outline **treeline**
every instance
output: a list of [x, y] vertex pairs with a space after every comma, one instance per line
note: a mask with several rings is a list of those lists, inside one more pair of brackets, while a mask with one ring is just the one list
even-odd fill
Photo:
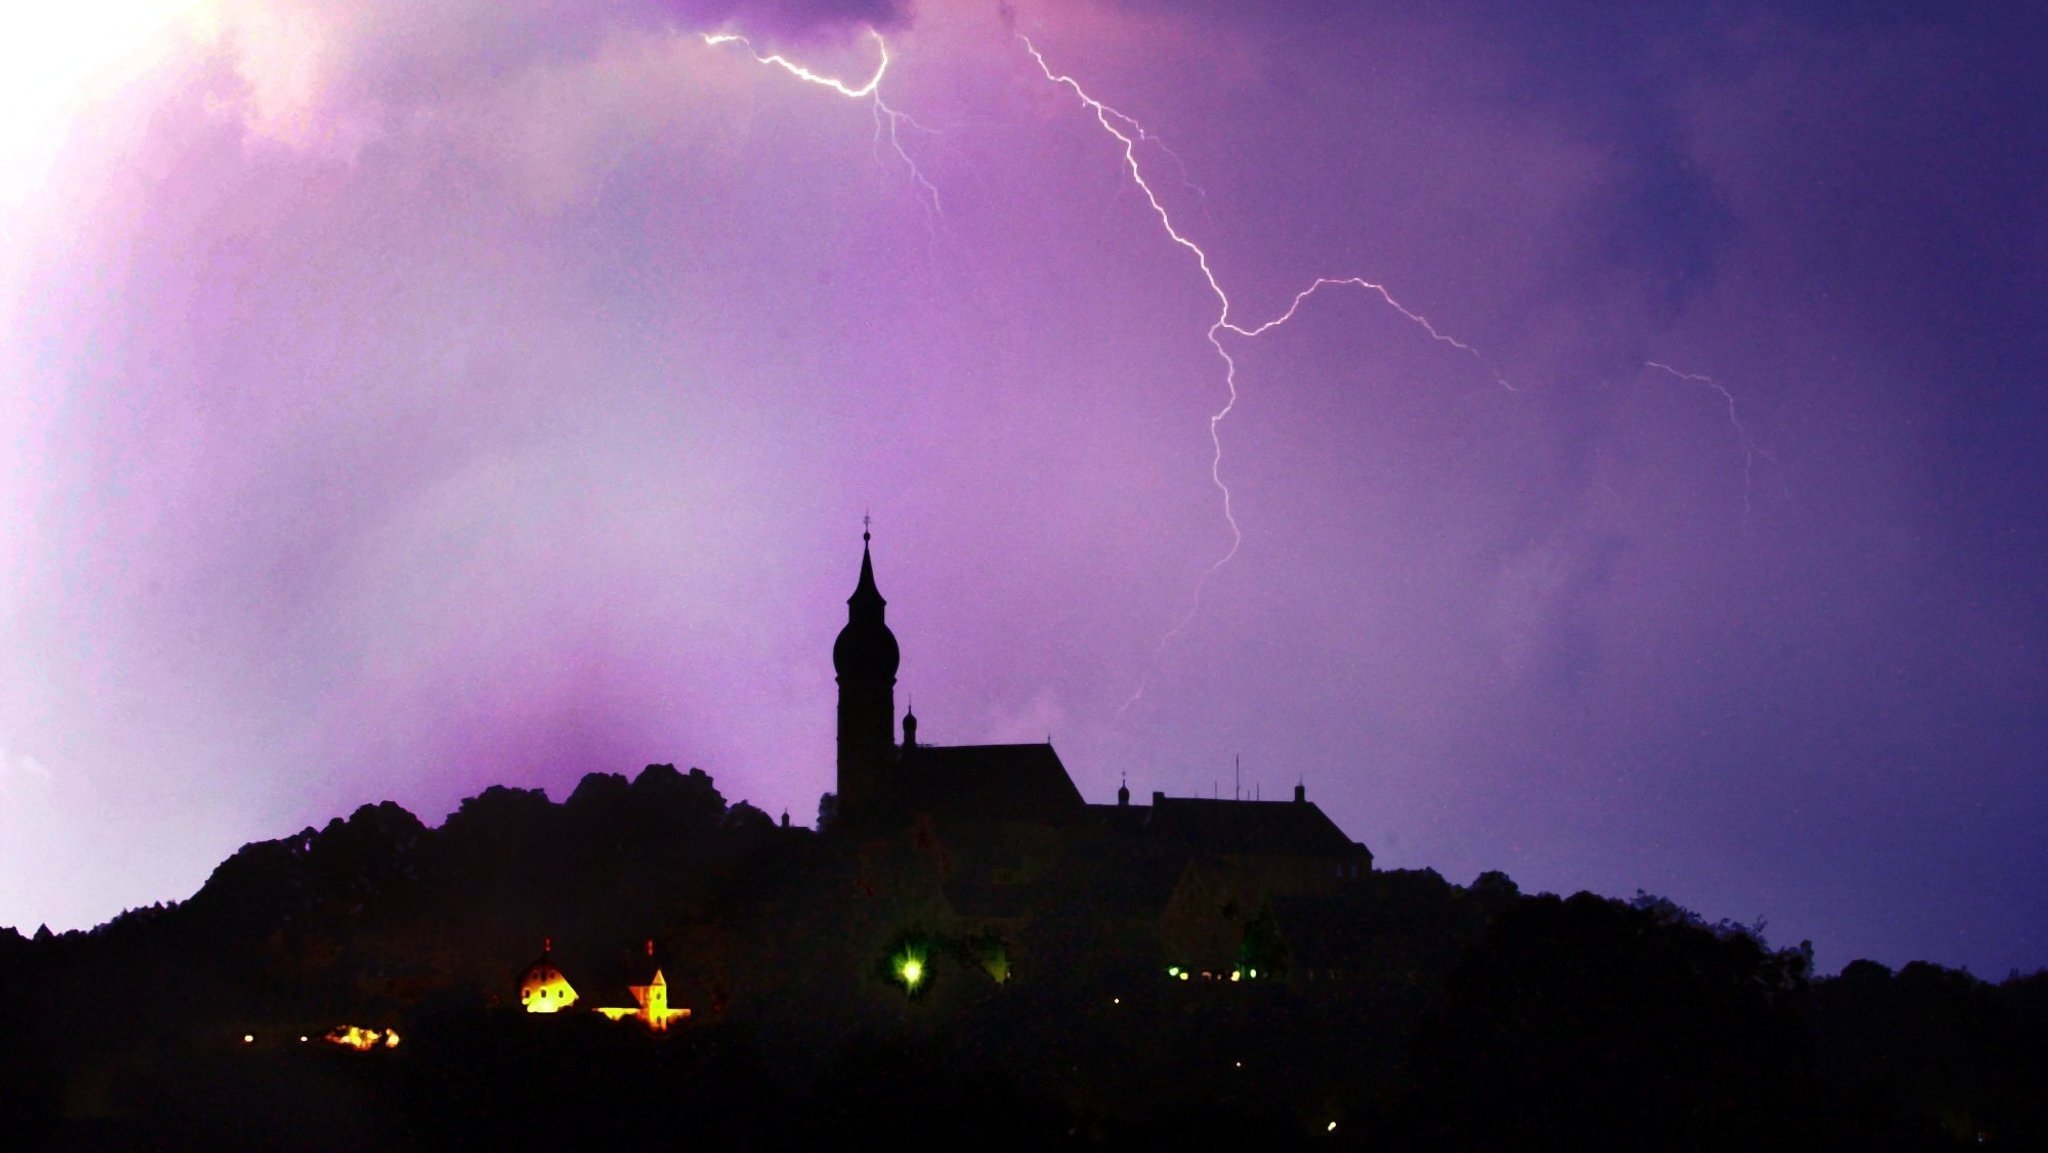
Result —
[[[644, 940], [712, 921], [774, 870], [800, 867], [803, 851], [772, 848], [812, 839], [744, 803], [729, 805], [704, 772], [652, 764], [631, 780], [617, 774], [590, 774], [558, 805], [542, 791], [494, 787], [468, 799], [436, 829], [389, 801], [284, 838], [247, 845], [221, 864], [191, 900], [127, 912], [90, 931], [35, 935], [0, 929], [0, 1148], [13, 1147], [7, 1129], [70, 1116], [87, 1120], [145, 1115], [164, 1107], [163, 1078], [207, 1066], [193, 1054], [252, 1035], [262, 1044], [343, 1023], [401, 1024], [456, 1007], [481, 1010], [506, 999], [519, 970], [551, 934], [579, 970], [621, 974]], [[625, 1000], [624, 987], [601, 991]]]
[[[1363, 1147], [1409, 1149], [1920, 1149], [2048, 1146], [2048, 972], [1992, 984], [1936, 965], [1853, 963], [1838, 977], [1814, 978], [1809, 948], [1772, 949], [1757, 928], [1706, 922], [1663, 899], [1526, 896], [1502, 873], [1454, 886], [1428, 870], [1377, 873], [1321, 901], [1282, 902], [1251, 920], [1247, 943], [1283, 969], [1290, 954], [1324, 956], [1320, 974], [1235, 983], [1169, 980], [1155, 939], [1107, 913], [1118, 879], [1109, 855], [1046, 890], [1026, 922], [934, 932], [922, 988], [910, 996], [877, 961], [935, 923], [958, 848], [815, 835], [723, 799], [706, 774], [657, 765], [633, 778], [594, 773], [559, 805], [538, 791], [493, 788], [468, 801], [437, 830], [390, 803], [234, 854], [189, 902], [130, 912], [89, 933], [0, 935], [0, 1146], [11, 1148], [561, 1148], [606, 1141], [721, 1148], [943, 1143], [976, 1148]], [[658, 940], [677, 1002], [698, 1010], [690, 1026], [662, 1038], [585, 1013], [538, 1019], [516, 1011], [512, 983], [548, 934], [570, 979], [594, 997], [648, 937]], [[400, 1029], [399, 1048], [358, 1055], [296, 1038], [342, 1022]]]

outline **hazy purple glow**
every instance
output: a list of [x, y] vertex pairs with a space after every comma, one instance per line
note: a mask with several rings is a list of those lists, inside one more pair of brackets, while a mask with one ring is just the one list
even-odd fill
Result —
[[[44, 168], [8, 183], [0, 268], [0, 924], [76, 926], [193, 890], [227, 852], [388, 796], [432, 821], [488, 782], [567, 790], [585, 771], [700, 764], [728, 794], [807, 822], [831, 780], [831, 646], [856, 572], [860, 513], [874, 511], [877, 570], [927, 740], [1054, 740], [1085, 793], [1230, 791], [1233, 755], [1265, 793], [1298, 779], [1388, 866], [1507, 870], [1529, 889], [1662, 892], [1710, 917], [1769, 917], [1773, 941], [1816, 940], [1823, 964], [1925, 957], [1995, 975], [2048, 963], [2047, 473], [2041, 467], [2048, 357], [2048, 103], [2038, 14], [1818, 17], [1742, 5], [1701, 20], [1477, 3], [1340, 16], [1110, 3], [930, 6], [619, 3], [577, 22], [542, 3], [218, 2], [80, 93]], [[1207, 284], [1126, 177], [1120, 148], [1011, 33], [1173, 146], [1139, 158], [1248, 321], [1274, 317], [1317, 276], [1367, 276], [1483, 354], [1514, 391], [1362, 291], [1321, 292], [1283, 329], [1227, 342], [1243, 396], [1221, 433], [1244, 544], [1154, 666], [1155, 650], [1231, 537], [1209, 476], [1208, 418], [1226, 399]], [[945, 209], [936, 221], [867, 106], [700, 40], [727, 20], [761, 44], [851, 79], [873, 72], [872, 21], [888, 34], [887, 101], [926, 127], [901, 139]]]

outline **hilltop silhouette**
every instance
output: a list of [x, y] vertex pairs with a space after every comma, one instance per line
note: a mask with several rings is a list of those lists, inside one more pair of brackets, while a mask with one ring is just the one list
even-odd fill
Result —
[[[1523, 895], [1498, 872], [1461, 888], [1428, 871], [1374, 871], [1321, 903], [1279, 900], [1246, 920], [1246, 955], [1341, 957], [1343, 965], [1236, 982], [1169, 977], [1158, 938], [1132, 933], [1114, 893], [1088, 883], [1085, 859], [1016, 935], [963, 933], [943, 919], [944, 850], [912, 827], [893, 837], [817, 834], [721, 799], [709, 776], [655, 764], [633, 778], [593, 773], [558, 805], [536, 790], [487, 789], [434, 829], [389, 802], [234, 854], [190, 901], [128, 912], [89, 933], [0, 934], [0, 1123], [17, 1148], [537, 1147], [595, 1136], [688, 1138], [741, 1148], [897, 1134], [1005, 1147], [1210, 1143], [1232, 1135], [1265, 1148], [1331, 1143], [1420, 1148], [1511, 1148], [1566, 1140], [1601, 1148], [1943, 1148], [1987, 1138], [2014, 1148], [2039, 1142], [2048, 1062], [2048, 974], [1990, 983], [1930, 964], [1894, 972], [1867, 960], [1817, 981], [1805, 949], [1772, 949], [1751, 928], [1709, 924], [1665, 901]], [[513, 985], [545, 933], [567, 973], [592, 991], [652, 936], [690, 1024], [664, 1037], [582, 1013], [547, 1019], [519, 1011]], [[398, 1029], [405, 1044], [365, 1055], [296, 1041], [346, 1021]], [[926, 947], [924, 988], [907, 991], [885, 963], [906, 938]], [[998, 947], [1011, 961], [998, 981], [986, 961]]]
[[88, 933], [0, 931], [0, 1143], [10, 1148], [564, 1149], [598, 1141], [718, 1148], [958, 1144], [968, 1147], [1515, 1149], [1941, 1149], [1963, 1145], [2048, 1146], [2048, 972], [1992, 984], [1933, 965], [1852, 964], [1834, 979], [1813, 976], [1810, 947], [1772, 948], [1757, 925], [1711, 924], [1662, 898], [1528, 895], [1498, 871], [1459, 887], [1429, 870], [1383, 871], [1297, 787], [1290, 800], [1082, 798], [1050, 744], [936, 747], [918, 742], [914, 716], [894, 720], [895, 643], [867, 550], [834, 655], [841, 686], [838, 776], [814, 830], [725, 799], [705, 772], [651, 764], [635, 776], [591, 773], [559, 804], [537, 789], [489, 787], [433, 828], [390, 801], [234, 853], [189, 901], [129, 911]]

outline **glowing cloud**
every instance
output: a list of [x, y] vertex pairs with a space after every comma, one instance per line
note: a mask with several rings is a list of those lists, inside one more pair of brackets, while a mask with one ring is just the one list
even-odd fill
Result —
[[68, 124], [92, 94], [130, 79], [152, 54], [161, 52], [179, 28], [200, 24], [201, 6], [194, 0], [86, 0], [82, 3], [13, 5], [0, 20], [0, 208], [16, 204], [38, 187], [48, 166], [58, 154]]
[[869, 101], [874, 116], [877, 147], [885, 133], [892, 149], [923, 193], [928, 215], [928, 227], [935, 229], [935, 218], [943, 214], [938, 189], [923, 174], [902, 144], [901, 129], [904, 125], [923, 131], [930, 131], [907, 114], [890, 106], [882, 97], [880, 88], [891, 61], [887, 44], [880, 32], [870, 28], [867, 34], [877, 48], [879, 59], [874, 73], [863, 83], [856, 85], [839, 78], [819, 73], [778, 53], [760, 54], [745, 36], [729, 32], [701, 34], [707, 46], [740, 45], [761, 65], [775, 67], [804, 82], [826, 88], [849, 99]]

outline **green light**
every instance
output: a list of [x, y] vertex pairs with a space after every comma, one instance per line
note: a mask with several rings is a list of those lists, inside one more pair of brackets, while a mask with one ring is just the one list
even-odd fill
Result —
[[909, 957], [899, 965], [899, 975], [907, 987], [915, 989], [921, 981], [923, 974], [923, 964], [917, 957]]
[[1180, 974], [1180, 970], [1178, 966], [1170, 966], [1168, 972], [1170, 977], [1178, 977]]

